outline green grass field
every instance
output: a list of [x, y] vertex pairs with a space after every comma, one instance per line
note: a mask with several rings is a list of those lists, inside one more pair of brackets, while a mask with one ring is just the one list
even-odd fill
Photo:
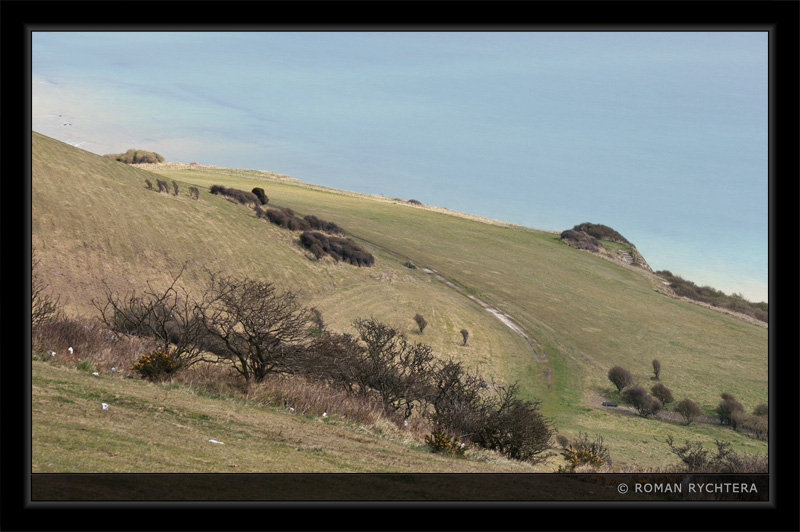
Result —
[[[660, 280], [644, 270], [619, 264], [567, 246], [553, 233], [446, 213], [440, 209], [412, 206], [400, 200], [331, 190], [253, 170], [151, 167], [158, 175], [100, 157], [34, 133], [33, 142], [33, 243], [53, 290], [62, 295], [70, 312], [90, 316], [97, 313], [90, 301], [102, 296], [104, 283], [116, 291], [140, 290], [148, 281], [161, 286], [186, 263], [190, 264], [182, 280], [190, 289], [199, 287], [206, 269], [267, 279], [284, 288], [300, 288], [307, 302], [321, 310], [333, 330], [350, 331], [355, 318], [372, 316], [400, 328], [414, 340], [429, 343], [438, 357], [456, 357], [488, 378], [504, 383], [518, 381], [525, 398], [538, 398], [560, 432], [571, 438], [582, 432], [603, 435], [615, 462], [657, 467], [674, 461], [662, 441], [669, 434], [677, 441], [726, 439], [738, 450], [766, 455], [767, 444], [717, 424], [695, 423], [687, 427], [664, 418], [642, 418], [626, 408], [602, 408], [601, 401], [619, 397], [606, 375], [611, 365], [626, 367], [644, 387], [651, 387], [651, 361], [656, 357], [662, 364], [661, 380], [678, 400], [688, 397], [699, 403], [705, 415], [711, 415], [723, 392], [733, 394], [749, 411], [768, 400], [768, 329], [745, 320], [664, 295]], [[251, 210], [207, 192], [214, 183], [246, 190], [261, 186], [270, 199], [268, 207], [290, 207], [301, 215], [312, 214], [340, 225], [376, 257], [376, 265], [367, 269], [315, 259], [298, 244], [298, 235], [256, 218]], [[513, 317], [525, 329], [540, 357], [538, 362], [522, 338], [478, 304], [470, 295]], [[179, 196], [147, 191], [144, 180], [163, 176], [179, 183]], [[423, 270], [428, 267], [462, 288], [456, 291]], [[412, 317], [419, 312], [429, 323], [420, 335]], [[201, 192], [199, 201], [188, 197], [188, 186], [197, 186]], [[468, 346], [461, 346], [461, 328], [470, 331]], [[409, 258], [419, 269], [404, 267]]]

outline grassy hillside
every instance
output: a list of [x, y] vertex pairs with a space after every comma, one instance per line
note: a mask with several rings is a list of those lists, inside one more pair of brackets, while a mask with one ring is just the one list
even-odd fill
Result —
[[[625, 408], [607, 409], [600, 402], [619, 397], [605, 375], [613, 364], [628, 368], [647, 389], [652, 385], [651, 359], [661, 360], [661, 379], [677, 399], [693, 398], [709, 416], [725, 391], [736, 397], [748, 410], [768, 400], [768, 329], [660, 293], [661, 281], [650, 273], [568, 247], [555, 234], [517, 226], [490, 223], [400, 201], [324, 189], [265, 172], [165, 165], [148, 168], [179, 183], [179, 197], [146, 190], [144, 181], [158, 176], [33, 134], [33, 240], [52, 287], [67, 298], [70, 311], [92, 315], [91, 298], [101, 295], [103, 279], [116, 290], [139, 288], [146, 282], [165, 283], [186, 260], [191, 262], [184, 279], [189, 286], [201, 282], [204, 268], [271, 280], [280, 286], [301, 288], [309, 303], [321, 310], [333, 329], [347, 331], [356, 317], [371, 316], [400, 327], [414, 339], [431, 344], [438, 357], [455, 356], [490, 379], [506, 382], [519, 380], [524, 396], [538, 398], [560, 432], [571, 438], [580, 431], [603, 435], [616, 462], [658, 467], [673, 460], [661, 442], [669, 434], [677, 440], [732, 440], [735, 449], [766, 454], [766, 444], [715, 424], [694, 424], [686, 427], [665, 419], [641, 418]], [[274, 205], [335, 222], [376, 256], [376, 265], [369, 269], [313, 260], [297, 243], [297, 235], [256, 218], [251, 210], [206, 192], [214, 183], [246, 190], [261, 186]], [[476, 298], [514, 318], [524, 328], [538, 356], [521, 337], [468, 296]], [[412, 317], [420, 312], [429, 324], [420, 336]], [[432, 269], [462, 289], [452, 289], [422, 268]], [[185, 193], [192, 184], [202, 191], [197, 202]], [[470, 330], [469, 345], [461, 346], [460, 329]], [[404, 267], [407, 258], [419, 267], [414, 270]]]

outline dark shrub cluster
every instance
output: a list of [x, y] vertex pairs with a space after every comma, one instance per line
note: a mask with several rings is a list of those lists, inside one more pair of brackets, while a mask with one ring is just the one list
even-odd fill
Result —
[[311, 226], [306, 220], [295, 215], [294, 211], [289, 208], [282, 209], [269, 209], [265, 212], [265, 216], [270, 223], [295, 231], [307, 231], [311, 230]]
[[302, 218], [296, 215], [292, 209], [287, 208], [281, 209], [269, 209], [260, 217], [264, 217], [273, 224], [295, 231], [321, 231], [335, 235], [344, 235], [345, 231], [335, 223], [323, 220], [313, 215], [307, 215]]
[[240, 204], [253, 207], [262, 205], [259, 199], [254, 193], [238, 189], [227, 187], [220, 185], [212, 185], [210, 188], [210, 192], [215, 195], [221, 195]]
[[364, 248], [349, 239], [330, 236], [323, 233], [310, 231], [305, 231], [301, 234], [300, 243], [318, 258], [328, 255], [338, 262], [341, 261], [358, 266], [370, 266], [374, 265], [374, 256], [364, 250]]
[[578, 249], [596, 252], [604, 246], [594, 237], [582, 231], [570, 230], [561, 232], [560, 239], [572, 247]]
[[164, 162], [164, 157], [158, 153], [142, 150], [130, 149], [122, 154], [107, 154], [103, 156], [114, 160], [128, 164], [157, 163]]
[[656, 414], [663, 409], [663, 405], [660, 400], [652, 396], [641, 386], [631, 386], [622, 393], [624, 400], [635, 408], [639, 414], [645, 417]]
[[335, 235], [343, 235], [345, 234], [344, 230], [334, 223], [320, 219], [313, 215], [308, 215], [303, 218], [309, 225], [311, 229], [321, 231]]
[[676, 295], [744, 314], [763, 322], [769, 322], [768, 302], [753, 303], [739, 294], [728, 295], [709, 286], [698, 286], [691, 281], [682, 278], [667, 270], [662, 270], [655, 273], [669, 283], [672, 290]]
[[595, 224], [586, 222], [573, 227], [573, 231], [583, 232], [593, 237], [598, 240], [604, 240], [627, 244], [633, 247], [633, 244], [626, 239], [619, 233], [615, 230], [607, 226], [600, 224]]
[[265, 191], [261, 188], [255, 187], [257, 188], [253, 188], [251, 192], [258, 198], [262, 206], [267, 204], [269, 200], [265, 193]]

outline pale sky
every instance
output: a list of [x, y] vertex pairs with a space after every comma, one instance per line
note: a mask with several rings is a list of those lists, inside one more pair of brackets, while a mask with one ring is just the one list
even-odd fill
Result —
[[667, 269], [687, 279], [756, 301], [767, 301], [768, 263], [768, 33], [760, 32], [33, 32], [32, 129], [100, 155], [135, 148], [157, 151], [168, 160], [273, 171], [321, 185], [409, 199], [542, 229], [561, 231], [583, 222], [608, 224], [634, 243], [654, 270]]

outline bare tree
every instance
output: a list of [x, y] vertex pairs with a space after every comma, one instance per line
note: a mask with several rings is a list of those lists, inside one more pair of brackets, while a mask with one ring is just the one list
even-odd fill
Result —
[[659, 360], [655, 359], [652, 362], [652, 363], [654, 374], [655, 379], [658, 380], [660, 375], [661, 367]]
[[361, 390], [370, 390], [378, 396], [386, 406], [395, 411], [402, 409], [406, 418], [410, 416], [415, 405], [423, 402], [428, 389], [427, 377], [431, 363], [434, 359], [431, 347], [426, 344], [409, 342], [404, 335], [396, 329], [372, 319], [360, 319], [355, 322], [362, 350], [355, 378]]
[[187, 367], [203, 360], [209, 360], [203, 356], [210, 344], [201, 320], [200, 306], [192, 299], [184, 288], [178, 288], [178, 282], [185, 268], [185, 265], [165, 289], [155, 289], [149, 282], [146, 290], [139, 295], [134, 291], [121, 296], [114, 294], [106, 284], [104, 300], [92, 300], [93, 305], [98, 309], [104, 324], [117, 333], [122, 335], [147, 337], [155, 339], [163, 351], [174, 357], [182, 367]]
[[241, 375], [247, 380], [262, 381], [268, 374], [288, 372], [293, 359], [302, 355], [308, 335], [308, 328], [311, 318], [309, 310], [300, 303], [298, 293], [291, 291], [281, 292], [271, 283], [247, 278], [239, 279], [212, 274], [210, 285], [199, 308], [203, 325], [208, 333]]

